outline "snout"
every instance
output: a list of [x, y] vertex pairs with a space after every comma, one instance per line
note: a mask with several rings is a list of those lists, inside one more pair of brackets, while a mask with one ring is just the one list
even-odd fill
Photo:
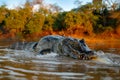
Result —
[[88, 55], [95, 55], [95, 52], [93, 51], [86, 51], [85, 53]]
[[89, 51], [86, 53], [90, 60], [93, 60], [97, 58], [97, 54], [96, 56], [95, 51]]
[[80, 55], [79, 58], [81, 60], [92, 60], [97, 58], [97, 56], [96, 56], [94, 51], [89, 51], [85, 52], [85, 53]]

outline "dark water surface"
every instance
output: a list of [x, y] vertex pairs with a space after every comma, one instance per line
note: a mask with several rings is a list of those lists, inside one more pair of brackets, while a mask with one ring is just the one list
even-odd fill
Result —
[[[22, 51], [24, 50], [12, 50], [7, 48], [7, 45], [11, 44], [7, 42], [0, 42], [0, 80], [120, 80], [120, 42], [100, 43], [88, 43], [89, 47], [97, 51], [97, 53], [99, 53], [105, 55], [105, 57], [110, 57], [109, 59], [114, 63], [107, 63], [103, 60], [104, 61], [99, 61], [93, 60], [89, 61], [81, 60], [77, 60], [65, 57], [58, 57], [56, 53], [51, 53], [47, 55], [39, 56], [37, 55], [36, 57], [35, 53], [27, 51], [28, 50]], [[114, 64], [115, 62], [115, 66]]]

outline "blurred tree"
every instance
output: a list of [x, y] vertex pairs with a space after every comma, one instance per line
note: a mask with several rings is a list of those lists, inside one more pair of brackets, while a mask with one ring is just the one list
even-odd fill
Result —
[[120, 35], [120, 11], [116, 11], [112, 13], [110, 17], [114, 19], [115, 23], [114, 24], [115, 27], [114, 27], [117, 33]]
[[11, 31], [9, 30], [15, 29], [17, 33], [18, 31], [18, 33], [21, 32], [24, 28], [24, 26], [22, 21], [22, 17], [18, 12], [17, 10], [9, 10], [9, 12], [6, 18], [5, 19], [5, 27], [4, 25], [5, 31], [6, 29], [9, 33]]
[[79, 13], [73, 12], [75, 11], [71, 11], [67, 13], [65, 17], [65, 21], [64, 21], [66, 28], [68, 28], [73, 27], [77, 25], [81, 25], [83, 21], [82, 22], [82, 18]]
[[44, 0], [32, 0], [30, 1], [34, 4], [32, 5], [39, 4], [43, 4]]
[[8, 13], [8, 8], [7, 10], [6, 5], [2, 5], [1, 7], [0, 5], [0, 32], [4, 33], [4, 28], [3, 30], [5, 23], [5, 19]]
[[33, 14], [32, 10], [33, 6], [31, 6], [30, 2], [27, 1], [24, 6], [23, 8], [19, 8], [18, 12], [22, 19], [21, 20], [22, 24], [20, 25], [23, 25], [24, 28], [23, 28], [21, 32], [22, 32], [26, 33], [26, 29], [25, 31], [27, 25], [30, 21], [33, 16]]
[[102, 4], [102, 1], [104, 0], [93, 0], [93, 4], [95, 5]]
[[118, 8], [120, 3], [119, 4], [119, 0], [103, 0], [104, 4], [108, 6], [107, 7], [110, 9], [108, 10], [114, 11]]
[[2, 5], [1, 7], [0, 5], [0, 23], [2, 23], [2, 22], [6, 16], [7, 14], [7, 10], [6, 5]]
[[50, 4], [49, 7], [49, 12], [52, 13], [58, 13], [62, 11], [63, 9], [59, 6], [56, 4]]
[[42, 30], [50, 30], [51, 31], [54, 23], [55, 21], [54, 16], [49, 14], [49, 15], [45, 17], [44, 26], [43, 24]]
[[35, 13], [34, 14], [27, 24], [26, 24], [24, 32], [27, 34], [36, 33], [38, 33], [42, 31], [42, 29], [44, 22], [44, 16], [41, 14], [37, 12]]
[[62, 12], [58, 14], [57, 15], [54, 19], [55, 19], [53, 26], [53, 30], [62, 30], [66, 29], [66, 27], [64, 23], [66, 12]]
[[[120, 34], [120, 5], [118, 2], [118, 0], [93, 0], [93, 3], [89, 3], [82, 5], [80, 1], [81, 0], [76, 0], [75, 3], [79, 7], [72, 9], [73, 10], [67, 12], [63, 11], [61, 7], [56, 4], [50, 4], [48, 5], [44, 4], [44, 0], [26, 0], [26, 2], [23, 7], [21, 7], [14, 9], [7, 9], [5, 5], [1, 6], [0, 7], [0, 30], [4, 33], [13, 33], [17, 35], [19, 34], [22, 36], [25, 34], [31, 34], [40, 33], [45, 30], [49, 32], [50, 31], [52, 30], [57, 31], [67, 31], [73, 34], [74, 33], [80, 34], [81, 33], [90, 35], [94, 33], [92, 32], [98, 33], [106, 31], [107, 32], [112, 32], [115, 28], [116, 33]], [[33, 11], [34, 5], [39, 5], [38, 8], [39, 6], [38, 10], [34, 11], [34, 9]]]
[[78, 6], [79, 8], [81, 5], [82, 1], [76, 0], [75, 0], [74, 4]]

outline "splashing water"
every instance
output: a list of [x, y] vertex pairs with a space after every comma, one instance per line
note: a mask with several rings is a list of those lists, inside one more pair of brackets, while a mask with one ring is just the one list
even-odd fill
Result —
[[113, 62], [108, 58], [109, 57], [105, 55], [103, 51], [97, 51], [96, 54], [97, 54], [97, 58], [95, 59], [97, 63], [98, 62], [99, 62], [107, 64], [111, 64]]
[[[98, 58], [96, 58], [92, 60], [98, 64], [107, 64], [111, 66], [120, 66], [120, 60], [117, 60], [113, 57], [116, 57], [120, 59], [120, 56], [115, 54], [109, 53], [104, 53], [104, 52], [100, 50], [96, 52], [95, 53], [97, 57]], [[113, 58], [114, 58], [114, 59], [113, 60]]]
[[[93, 80], [100, 80], [96, 77], [101, 75], [101, 79], [101, 80], [110, 79], [120, 79], [119, 75], [120, 73], [120, 69], [119, 67], [115, 67], [114, 69], [115, 61], [117, 66], [118, 61], [117, 63], [115, 59], [111, 59], [114, 57], [120, 57], [117, 55], [112, 55], [109, 53], [105, 53], [102, 51], [98, 51], [97, 50], [96, 55], [99, 56], [96, 60], [78, 60], [66, 57], [61, 57], [56, 53], [49, 53], [45, 55], [37, 55], [33, 52], [26, 50], [15, 50], [9, 49], [5, 48], [7, 49], [0, 49], [0, 68], [1, 66], [0, 73], [0, 79], [3, 80], [11, 79], [14, 80], [31, 80], [29, 79], [36, 80], [50, 80], [48, 79], [54, 80], [58, 79], [59, 80], [64, 80], [68, 79], [75, 80], [80, 80], [80, 79], [84, 80], [88, 79]], [[105, 75], [103, 76], [102, 77], [101, 73]], [[114, 75], [115, 77], [111, 76]], [[112, 63], [112, 68], [111, 66]], [[110, 72], [111, 71], [113, 72]], [[116, 74], [118, 75], [115, 75]]]
[[[13, 57], [17, 59], [25, 60], [28, 59], [47, 59], [45, 58], [49, 59], [50, 57], [50, 59], [54, 58], [58, 58], [58, 54], [56, 53], [49, 53], [45, 55], [37, 55], [33, 52], [26, 50], [15, 50], [9, 49], [5, 48], [7, 49], [0, 49], [8, 52], [7, 53], [5, 56], [10, 58]], [[92, 60], [92, 61], [98, 63], [96, 64], [100, 63], [98, 64], [103, 63], [104, 64], [115, 65], [120, 66], [120, 61], [116, 61], [115, 59], [112, 59], [112, 57], [116, 56], [120, 58], [120, 56], [118, 55], [114, 55], [116, 54], [112, 55], [111, 53], [104, 53], [104, 52], [100, 50], [94, 53], [97, 55], [97, 58]]]

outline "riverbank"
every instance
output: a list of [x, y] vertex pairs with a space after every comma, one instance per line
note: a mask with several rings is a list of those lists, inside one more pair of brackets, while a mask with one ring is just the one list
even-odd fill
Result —
[[84, 39], [86, 42], [91, 43], [103, 43], [116, 42], [120, 42], [120, 36], [117, 34], [107, 33], [109, 34], [105, 33], [107, 34], [94, 34], [90, 35], [76, 34], [70, 34], [63, 32], [42, 32], [44, 33], [36, 34], [32, 34], [23, 36], [19, 36], [18, 34], [18, 36], [11, 34], [1, 34], [0, 37], [0, 41], [37, 41], [44, 36], [49, 35], [59, 35], [64, 36], [71, 37], [79, 39]]

